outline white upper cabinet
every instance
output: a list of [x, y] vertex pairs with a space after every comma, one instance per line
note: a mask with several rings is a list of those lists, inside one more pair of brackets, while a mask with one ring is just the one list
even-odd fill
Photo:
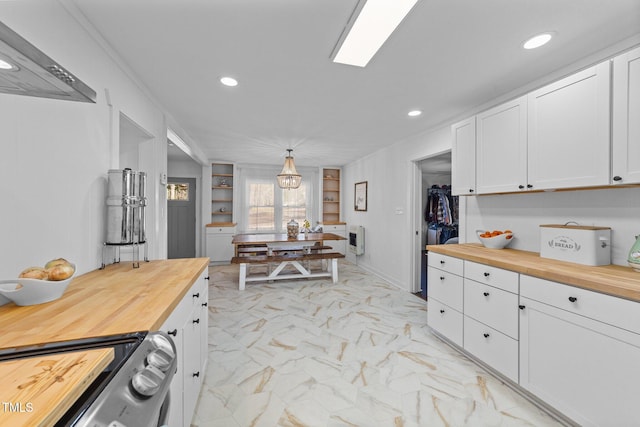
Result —
[[527, 189], [527, 97], [523, 96], [517, 99], [493, 108], [476, 116], [477, 132], [476, 161], [476, 193], [480, 194], [523, 191]]
[[533, 190], [609, 185], [610, 181], [610, 64], [608, 61], [585, 70], [528, 94], [528, 178]]
[[640, 47], [613, 59], [613, 129], [612, 153], [613, 159], [612, 184], [623, 184], [640, 183]]
[[473, 195], [476, 191], [476, 119], [473, 117], [453, 125], [452, 126], [452, 194], [457, 195]]

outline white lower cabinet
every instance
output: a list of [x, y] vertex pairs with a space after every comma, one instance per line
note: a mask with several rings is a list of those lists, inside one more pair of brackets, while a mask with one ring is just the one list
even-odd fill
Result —
[[435, 253], [430, 253], [428, 257], [428, 277], [429, 289], [427, 319], [428, 325], [435, 331], [457, 345], [462, 347], [463, 341], [463, 317], [462, 313], [463, 303], [463, 279], [461, 275], [463, 271], [463, 260]]
[[[637, 321], [640, 307], [634, 302], [528, 276], [522, 275], [520, 304], [524, 307], [520, 310], [520, 385], [547, 403], [583, 426], [627, 426], [638, 425], [638, 385], [640, 381], [640, 325]], [[617, 325], [616, 317], [620, 319], [623, 325]], [[597, 319], [607, 317], [608, 323]], [[626, 326], [631, 326], [635, 330], [627, 330]]]
[[465, 350], [485, 363], [515, 382], [518, 383], [518, 340], [510, 337], [497, 330], [475, 320], [468, 316], [464, 316], [464, 346]]
[[160, 329], [170, 334], [176, 345], [178, 361], [176, 373], [172, 381], [170, 391], [169, 426], [176, 427], [188, 427], [191, 423], [206, 368], [208, 341], [207, 337], [208, 321], [208, 273], [206, 269], [199, 277]]
[[234, 246], [232, 243], [233, 237], [236, 233], [236, 226], [219, 226], [215, 227], [211, 227], [206, 227], [206, 254], [210, 259], [210, 264], [226, 264], [230, 263], [231, 259], [234, 255]]
[[463, 317], [462, 313], [430, 297], [428, 303], [427, 320], [429, 327], [436, 331], [447, 338], [452, 342], [461, 347], [463, 344]]

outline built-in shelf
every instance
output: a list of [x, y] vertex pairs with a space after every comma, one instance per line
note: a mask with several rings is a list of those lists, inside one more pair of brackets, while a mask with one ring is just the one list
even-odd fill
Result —
[[233, 164], [225, 163], [212, 163], [212, 183], [211, 216], [211, 225], [220, 226], [233, 223], [233, 189], [234, 171]]
[[340, 186], [341, 170], [338, 168], [322, 168], [322, 193], [323, 199], [322, 220], [323, 224], [340, 223]]

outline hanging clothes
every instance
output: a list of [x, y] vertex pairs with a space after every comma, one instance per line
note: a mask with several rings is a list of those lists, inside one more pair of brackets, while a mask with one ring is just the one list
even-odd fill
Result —
[[428, 224], [427, 239], [427, 244], [442, 244], [451, 238], [458, 237], [458, 196], [452, 196], [449, 186], [440, 186], [433, 185], [428, 191], [424, 215], [425, 220]]

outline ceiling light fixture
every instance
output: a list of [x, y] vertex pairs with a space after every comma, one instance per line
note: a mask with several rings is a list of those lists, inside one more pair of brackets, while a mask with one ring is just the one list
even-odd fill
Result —
[[523, 45], [523, 49], [534, 49], [542, 46], [549, 42], [554, 35], [550, 32], [546, 32], [534, 36], [528, 39]]
[[331, 55], [333, 62], [362, 67], [366, 66], [371, 59], [410, 11], [418, 0], [360, 0], [356, 6]]
[[416, 117], [421, 115], [422, 113], [422, 111], [420, 110], [413, 110], [406, 113], [411, 117]]
[[18, 68], [14, 66], [14, 65], [4, 60], [0, 59], [0, 70], [14, 70]]
[[287, 149], [288, 154], [287, 154], [283, 168], [280, 174], [277, 175], [277, 179], [279, 187], [285, 189], [296, 189], [300, 186], [301, 182], [301, 176], [296, 170], [293, 157], [291, 155], [292, 149]]
[[231, 77], [226, 76], [221, 78], [220, 77], [220, 82], [224, 85], [230, 87], [234, 87], [238, 85], [238, 81], [235, 79]]

